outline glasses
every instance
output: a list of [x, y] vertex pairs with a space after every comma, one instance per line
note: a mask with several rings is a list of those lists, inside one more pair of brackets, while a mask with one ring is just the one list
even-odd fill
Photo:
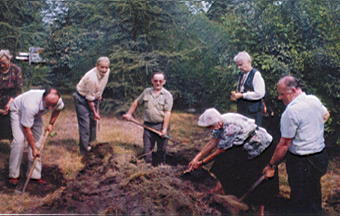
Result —
[[160, 83], [160, 84], [164, 82], [164, 80], [154, 80], [151, 82], [156, 83]]

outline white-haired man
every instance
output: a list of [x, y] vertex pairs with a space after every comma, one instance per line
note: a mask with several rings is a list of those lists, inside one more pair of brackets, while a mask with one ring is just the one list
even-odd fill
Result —
[[252, 67], [252, 61], [251, 57], [247, 52], [243, 51], [238, 53], [234, 58], [235, 63], [240, 71], [238, 83], [236, 91], [231, 91], [231, 100], [237, 102], [237, 112], [250, 118], [254, 119], [257, 125], [262, 126], [263, 101], [262, 100], [265, 95], [265, 83], [259, 71]]
[[[208, 192], [220, 192], [223, 186], [223, 192], [241, 197], [261, 175], [262, 167], [266, 162], [263, 152], [270, 146], [273, 137], [264, 129], [256, 125], [254, 120], [237, 113], [227, 113], [222, 115], [214, 108], [206, 109], [197, 122], [199, 126], [208, 128], [212, 130], [212, 138], [193, 159], [189, 164], [189, 169], [194, 170], [207, 163], [214, 160], [211, 172], [215, 174], [219, 182], [214, 189]], [[263, 213], [265, 204], [269, 203], [275, 195], [276, 185], [277, 178], [273, 180], [261, 185], [250, 195], [245, 200], [247, 203], [259, 206], [259, 213]]]
[[102, 98], [103, 93], [108, 81], [110, 71], [109, 67], [110, 65], [110, 61], [108, 57], [99, 57], [96, 63], [96, 66], [86, 73], [79, 82], [76, 87], [77, 91], [73, 95], [78, 122], [79, 136], [79, 140], [80, 152], [83, 153], [87, 152], [91, 150], [91, 142], [96, 140], [96, 132], [97, 120], [100, 120], [100, 116], [97, 105]]
[[12, 56], [8, 50], [0, 50], [0, 123], [1, 127], [0, 132], [0, 139], [12, 139], [12, 133], [10, 123], [10, 106], [16, 96], [20, 94], [22, 90], [23, 82], [23, 78], [21, 68], [11, 62]]

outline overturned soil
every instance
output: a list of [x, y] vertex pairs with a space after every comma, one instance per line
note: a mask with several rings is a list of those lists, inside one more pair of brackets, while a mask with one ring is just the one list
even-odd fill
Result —
[[58, 198], [38, 208], [32, 210], [31, 213], [56, 213], [101, 214], [134, 215], [219, 215], [227, 213], [228, 209], [228, 204], [222, 199], [215, 198], [211, 195], [206, 195], [199, 191], [206, 191], [215, 184], [215, 179], [210, 175], [208, 171], [201, 170], [189, 175], [181, 175], [186, 166], [179, 164], [175, 165], [173, 160], [171, 165], [161, 165], [154, 167], [135, 157], [130, 155], [116, 155], [108, 143], [103, 143], [96, 146], [93, 151], [84, 156], [85, 167], [74, 180], [69, 182], [64, 190]]

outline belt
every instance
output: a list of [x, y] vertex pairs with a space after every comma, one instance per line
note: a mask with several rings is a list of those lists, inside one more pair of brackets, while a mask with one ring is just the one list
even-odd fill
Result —
[[163, 122], [156, 122], [158, 123], [144, 121], [144, 124], [153, 125], [163, 124]]
[[303, 158], [304, 157], [314, 156], [320, 154], [322, 154], [324, 152], [324, 148], [322, 151], [314, 153], [303, 155], [299, 155], [289, 152], [292, 156]]
[[76, 90], [76, 94], [81, 97], [84, 98], [86, 97], [82, 95], [77, 91]]

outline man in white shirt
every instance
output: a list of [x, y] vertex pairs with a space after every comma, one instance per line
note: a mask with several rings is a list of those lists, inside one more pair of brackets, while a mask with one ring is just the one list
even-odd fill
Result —
[[109, 76], [110, 71], [109, 66], [110, 66], [110, 62], [109, 58], [105, 57], [100, 57], [97, 61], [96, 66], [86, 73], [79, 82], [76, 87], [77, 91], [73, 95], [77, 116], [78, 121], [80, 153], [84, 153], [91, 150], [91, 142], [96, 140], [96, 129], [97, 121], [101, 118], [99, 113], [98, 106], [99, 101], [102, 99], [102, 95], [107, 84]]
[[251, 62], [251, 56], [246, 52], [244, 51], [237, 54], [234, 58], [235, 63], [241, 72], [239, 76], [237, 91], [232, 91], [230, 97], [232, 101], [237, 101], [237, 112], [255, 120], [255, 122], [258, 126], [262, 126], [262, 120], [263, 104], [262, 99], [265, 95], [265, 84], [260, 72], [252, 67]]
[[[19, 180], [21, 163], [25, 145], [25, 141], [26, 139], [30, 147], [28, 155], [29, 162], [28, 171], [35, 157], [40, 157], [40, 150], [43, 127], [42, 115], [46, 113], [50, 110], [53, 110], [51, 116], [49, 123], [45, 130], [52, 131], [55, 122], [64, 106], [63, 102], [58, 91], [53, 88], [43, 90], [30, 90], [16, 97], [10, 107], [11, 114], [11, 126], [13, 133], [13, 140], [11, 144], [11, 149], [9, 161], [9, 182], [12, 186], [18, 184]], [[41, 184], [47, 184], [41, 177], [42, 164], [40, 160], [37, 160], [31, 178]]]
[[321, 205], [321, 191], [320, 178], [326, 173], [328, 162], [327, 155], [325, 151], [324, 134], [324, 122], [328, 120], [330, 114], [317, 97], [310, 95], [306, 95], [301, 89], [296, 79], [291, 76], [285, 76], [279, 80], [277, 85], [278, 97], [287, 107], [282, 115], [280, 124], [281, 130], [281, 138], [269, 163], [263, 170], [267, 177], [271, 177], [274, 172], [274, 168], [286, 155], [289, 152], [286, 163], [288, 176], [288, 181], [291, 188], [292, 213], [299, 215], [306, 214], [311, 214], [316, 215], [321, 214], [322, 210]]

